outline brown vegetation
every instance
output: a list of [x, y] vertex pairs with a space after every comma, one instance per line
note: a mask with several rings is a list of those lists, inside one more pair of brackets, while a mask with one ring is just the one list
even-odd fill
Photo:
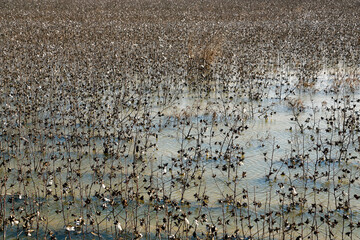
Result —
[[[360, 6], [357, 0], [324, 1], [260, 0], [139, 0], [135, 1], [97, 0], [0, 0], [0, 228], [3, 239], [22, 239], [26, 237], [40, 239], [158, 239], [355, 239], [360, 234], [359, 203], [360, 196], [359, 177], [359, 72]], [[289, 107], [293, 112], [282, 112], [288, 121], [281, 136], [277, 130], [267, 133], [277, 112]], [[319, 82], [322, 71], [327, 78], [327, 85]], [[254, 134], [257, 123], [264, 132]]]

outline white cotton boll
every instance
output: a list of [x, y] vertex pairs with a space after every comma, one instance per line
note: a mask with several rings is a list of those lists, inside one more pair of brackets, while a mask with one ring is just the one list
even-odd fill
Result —
[[196, 225], [197, 228], [199, 225], [198, 220], [194, 220], [194, 224]]
[[185, 216], [185, 219], [184, 220], [187, 225], [191, 224], [190, 223], [189, 221]]
[[116, 225], [117, 229], [121, 232], [123, 230], [121, 225], [119, 221]]
[[47, 186], [49, 187], [53, 185], [53, 180], [51, 178], [48, 182]]
[[68, 231], [75, 231], [75, 227], [70, 225], [68, 225], [64, 228]]
[[295, 187], [291, 187], [290, 190], [292, 195], [295, 195], [293, 196], [297, 195], [297, 192]]
[[81, 216], [79, 219], [75, 221], [76, 226], [80, 226], [82, 221], [82, 220]]

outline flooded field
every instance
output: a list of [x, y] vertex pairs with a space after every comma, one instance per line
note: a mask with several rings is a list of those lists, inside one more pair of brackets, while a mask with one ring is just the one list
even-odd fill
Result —
[[360, 239], [360, 16], [360, 3], [354, 0], [334, 2], [322, 1], [304, 1], [298, 4], [288, 0], [274, 1], [196, 1], [145, 0], [133, 1], [41, 1], [0, 1], [0, 231], [3, 239], [327, 239]]

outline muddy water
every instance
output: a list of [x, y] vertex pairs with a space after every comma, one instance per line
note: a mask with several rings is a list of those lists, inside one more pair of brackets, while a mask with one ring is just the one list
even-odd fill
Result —
[[[277, 184], [281, 182], [296, 187], [298, 192], [307, 192], [308, 204], [315, 203], [332, 208], [335, 206], [328, 193], [313, 193], [307, 189], [314, 187], [320, 188], [329, 187], [333, 189], [335, 182], [321, 178], [315, 183], [309, 180], [290, 179], [304, 170], [290, 170], [281, 159], [287, 159], [296, 154], [292, 152], [308, 152], [314, 145], [311, 134], [301, 134], [298, 124], [291, 120], [294, 116], [294, 110], [289, 106], [288, 99], [301, 99], [302, 110], [298, 117], [301, 124], [305, 123], [309, 118], [313, 125], [321, 129], [325, 129], [330, 126], [319, 119], [330, 116], [326, 109], [342, 106], [333, 99], [343, 99], [347, 94], [349, 103], [356, 103], [359, 97], [359, 91], [352, 92], [348, 88], [336, 93], [328, 93], [334, 86], [334, 79], [340, 77], [333, 75], [339, 70], [325, 70], [318, 74], [318, 81], [311, 91], [304, 92], [296, 89], [295, 93], [283, 93], [284, 98], [280, 100], [275, 89], [270, 89], [261, 103], [262, 109], [257, 112], [254, 108], [259, 102], [249, 101], [233, 96], [234, 101], [226, 102], [229, 97], [215, 94], [205, 100], [194, 97], [190, 94], [179, 101], [173, 109], [167, 113], [169, 116], [183, 113], [187, 111], [193, 112], [198, 111], [193, 120], [195, 122], [200, 118], [209, 118], [209, 109], [224, 114], [223, 109], [229, 108], [246, 115], [248, 130], [243, 132], [238, 139], [234, 140], [234, 144], [238, 144], [244, 151], [244, 164], [239, 172], [246, 172], [246, 178], [240, 182], [240, 188], [246, 188], [251, 198], [264, 202], [268, 202], [275, 209], [279, 209], [278, 200]], [[214, 218], [221, 217], [222, 213], [218, 199], [222, 199], [228, 194], [233, 194], [233, 187], [226, 187], [225, 181], [230, 181], [227, 174], [220, 170], [224, 162], [220, 160], [205, 160], [205, 169], [212, 169], [204, 174], [206, 191], [215, 207], [211, 211]], [[170, 158], [175, 158], [179, 157], [177, 150], [181, 148], [181, 137], [178, 132], [171, 129], [163, 129], [159, 134], [157, 158], [165, 162]], [[331, 175], [335, 177], [342, 168], [351, 168], [355, 175], [359, 175], [359, 160], [351, 160], [347, 163], [317, 164], [318, 154], [314, 151], [310, 151], [306, 164], [306, 171], [318, 171], [325, 174], [329, 168], [336, 169]], [[214, 128], [217, 133], [211, 140], [205, 140], [201, 147], [207, 148], [211, 145], [213, 151], [220, 148], [213, 145], [209, 142], [223, 141], [224, 137], [219, 131], [228, 127], [223, 122]], [[355, 221], [360, 219], [358, 215], [360, 205], [359, 201], [352, 201], [353, 211], [352, 219]], [[350, 155], [360, 157], [357, 150], [358, 142], [353, 143], [346, 146]], [[270, 165], [277, 169], [275, 179], [269, 181], [265, 176], [269, 171]], [[347, 194], [358, 194], [360, 190], [358, 180]], [[191, 196], [199, 190], [196, 188], [187, 190], [187, 197], [190, 201], [195, 199]], [[264, 153], [272, 154], [273, 162], [264, 161]], [[292, 89], [297, 80], [291, 77], [287, 82], [291, 83], [288, 88]], [[185, 147], [195, 146], [193, 141], [185, 141]], [[329, 135], [325, 133], [319, 140], [322, 144]], [[175, 191], [172, 195], [176, 198], [181, 198], [181, 193]], [[359, 104], [353, 110], [358, 114]], [[334, 159], [339, 153], [338, 149], [334, 153]], [[332, 216], [335, 219], [341, 216], [340, 214]], [[346, 180], [337, 182], [347, 184]], [[334, 229], [342, 230], [339, 225]], [[227, 229], [236, 229], [233, 225]], [[295, 213], [290, 217], [296, 219]], [[270, 202], [271, 194], [274, 200]], [[337, 119], [342, 118], [338, 114]], [[285, 172], [286, 176], [281, 175]], [[188, 132], [189, 128], [184, 131]], [[262, 112], [265, 108], [266, 112]]]
[[[343, 168], [352, 169], [354, 176], [359, 176], [358, 159], [351, 159], [347, 162], [323, 164], [318, 163], [321, 153], [308, 150], [314, 147], [313, 137], [317, 137], [317, 142], [323, 144], [331, 134], [322, 131], [321, 138], [313, 135], [314, 129], [302, 135], [299, 124], [309, 125], [322, 129], [329, 127], [321, 118], [330, 116], [327, 109], [342, 106], [336, 99], [344, 99], [348, 94], [347, 104], [355, 103], [360, 96], [358, 91], [351, 92], [347, 87], [336, 93], [329, 92], [333, 87], [336, 76], [330, 73], [340, 71], [331, 69], [319, 72], [317, 84], [304, 92], [295, 85], [299, 81], [294, 77], [274, 80], [284, 84], [272, 84], [262, 90], [262, 99], [251, 100], [236, 92], [229, 93], [216, 91], [217, 82], [212, 86], [215, 90], [205, 94], [184, 87], [178, 98], [165, 107], [153, 105], [148, 111], [154, 118], [150, 131], [158, 136], [148, 140], [157, 146], [146, 152], [134, 154], [134, 139], [125, 141], [105, 136], [105, 132], [99, 127], [90, 140], [89, 147], [78, 148], [69, 146], [59, 151], [55, 149], [40, 152], [35, 150], [29, 154], [30, 150], [25, 147], [16, 150], [16, 157], [11, 157], [14, 151], [2, 157], [13, 160], [9, 163], [10, 168], [18, 168], [22, 160], [32, 163], [31, 159], [41, 158], [49, 159], [53, 156], [72, 159], [82, 158], [80, 167], [75, 163], [67, 162], [81, 169], [82, 174], [71, 190], [77, 204], [82, 205], [79, 199], [80, 185], [92, 186], [85, 192], [90, 195], [111, 185], [124, 183], [131, 172], [130, 168], [111, 181], [107, 178], [99, 181], [92, 172], [95, 157], [100, 160], [111, 161], [116, 164], [130, 164], [132, 159], [141, 155], [147, 167], [141, 173], [142, 177], [149, 178], [153, 174], [158, 180], [160, 194], [168, 194], [171, 199], [188, 201], [192, 204], [190, 209], [196, 213], [202, 205], [196, 202], [195, 194], [206, 194], [209, 198], [205, 212], [214, 220], [229, 214], [222, 203], [229, 196], [235, 195], [241, 204], [255, 200], [267, 205], [268, 209], [278, 210], [290, 203], [289, 199], [284, 206], [279, 205], [280, 193], [288, 190], [289, 186], [294, 186], [300, 195], [308, 198], [308, 204], [321, 203], [328, 208], [334, 208], [334, 202], [329, 200], [333, 198], [328, 192], [315, 194], [310, 190], [312, 187], [333, 189], [336, 184], [345, 186], [340, 192], [349, 195], [360, 194], [359, 181], [354, 182], [350, 191], [347, 187], [349, 179], [335, 180]], [[33, 177], [29, 186], [18, 185], [15, 173], [11, 180], [14, 186], [10, 187], [7, 193], [22, 195], [35, 191], [46, 190], [49, 180], [48, 176]], [[74, 130], [66, 127], [71, 118], [58, 120], [63, 136], [42, 137], [40, 141], [49, 146], [64, 143], [70, 144], [75, 139]], [[174, 165], [173, 158], [188, 167], [195, 177], [201, 177], [196, 185], [192, 183], [184, 192], [180, 183], [172, 184], [171, 176], [187, 176], [179, 166]], [[50, 204], [46, 209], [49, 219], [48, 223], [51, 228], [62, 232], [66, 223], [55, 211], [61, 209], [61, 204], [49, 200]], [[103, 146], [108, 140], [118, 148], [124, 145], [128, 147], [126, 151], [127, 158], [106, 157]], [[238, 147], [228, 162], [224, 157], [225, 150], [229, 145], [229, 130], [233, 127], [242, 127], [242, 131], [230, 142]], [[308, 157], [303, 160], [305, 167], [291, 169], [284, 163], [299, 153], [307, 153]], [[294, 176], [308, 172], [325, 172], [332, 169], [331, 177], [320, 178], [315, 182], [310, 179], [302, 179]], [[349, 154], [359, 157], [357, 136], [353, 136], [355, 140], [346, 145]], [[354, 221], [359, 220], [360, 202], [352, 201], [352, 217]], [[71, 173], [60, 170], [61, 174], [53, 181], [59, 185], [63, 183]], [[234, 173], [234, 169], [226, 170], [236, 157], [240, 157], [242, 163]], [[101, 102], [111, 109], [111, 92], [106, 92]], [[104, 229], [110, 230], [113, 223], [109, 220], [99, 224]], [[51, 168], [56, 169], [64, 165], [64, 161], [54, 161]], [[289, 219], [297, 219], [300, 209], [288, 215]], [[334, 149], [332, 158], [336, 159], [341, 154], [339, 149]], [[77, 131], [91, 129], [95, 126], [84, 127], [79, 123]], [[248, 192], [248, 200], [241, 200], [244, 188]], [[300, 101], [298, 108], [291, 107], [290, 101]], [[234, 231], [237, 227], [230, 223], [226, 231]], [[264, 207], [251, 214], [260, 214], [265, 212]], [[336, 112], [340, 127], [342, 115]], [[156, 117], [157, 111], [162, 111], [164, 116]], [[360, 110], [358, 104], [353, 110], [355, 114]], [[119, 214], [124, 218], [126, 212], [122, 209]], [[132, 112], [131, 101], [126, 111]], [[291, 120], [299, 109], [296, 121]], [[166, 164], [166, 173], [159, 166]], [[274, 172], [268, 180], [267, 176], [272, 169]], [[120, 129], [113, 129], [108, 132], [116, 133]], [[286, 188], [281, 190], [279, 183], [284, 184]], [[102, 171], [109, 173], [109, 165]], [[70, 104], [62, 107], [66, 110], [70, 108]], [[179, 149], [189, 154], [185, 157]], [[236, 175], [241, 180], [232, 181]], [[158, 100], [156, 96], [152, 96], [153, 102]], [[45, 112], [42, 118], [50, 118]], [[341, 218], [339, 213], [332, 218]], [[77, 209], [77, 214], [81, 215], [81, 210]], [[236, 116], [240, 116], [240, 120], [236, 120]], [[43, 203], [49, 201], [42, 198]], [[147, 192], [141, 187], [141, 192]], [[106, 211], [100, 215], [106, 216]], [[195, 152], [196, 147], [200, 155]], [[6, 141], [4, 136], [1, 141]], [[250, 234], [248, 229], [245, 234]], [[181, 124], [181, 121], [189, 121]]]

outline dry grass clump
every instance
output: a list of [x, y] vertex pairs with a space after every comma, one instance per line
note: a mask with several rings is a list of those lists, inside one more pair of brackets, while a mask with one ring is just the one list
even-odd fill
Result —
[[209, 40], [204, 39], [199, 43], [195, 44], [193, 40], [190, 39], [188, 46], [188, 79], [193, 82], [199, 81], [199, 80], [203, 79], [208, 81], [211, 80], [213, 72], [213, 66], [216, 62], [216, 61], [221, 55], [223, 41], [222, 37], [216, 36]]

